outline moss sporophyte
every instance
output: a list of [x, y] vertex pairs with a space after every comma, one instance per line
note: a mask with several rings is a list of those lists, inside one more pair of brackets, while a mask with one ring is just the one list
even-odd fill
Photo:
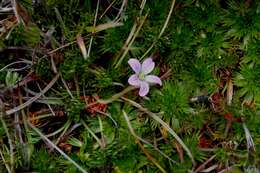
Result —
[[148, 94], [149, 90], [149, 85], [152, 84], [157, 84], [162, 85], [162, 81], [161, 80], [158, 76], [152, 75], [147, 75], [152, 72], [155, 66], [155, 64], [152, 59], [153, 58], [148, 58], [144, 60], [142, 64], [141, 64], [139, 60], [135, 59], [130, 59], [128, 62], [128, 63], [131, 67], [135, 73], [129, 77], [128, 82], [130, 85], [135, 86], [140, 88], [139, 91], [139, 95], [143, 97], [144, 96]]

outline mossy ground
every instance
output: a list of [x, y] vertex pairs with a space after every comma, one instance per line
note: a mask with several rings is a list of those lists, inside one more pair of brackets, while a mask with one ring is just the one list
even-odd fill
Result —
[[[0, 37], [0, 101], [1, 108], [0, 143], [0, 172], [45, 172], [52, 173], [94, 172], [137, 173], [172, 172], [176, 173], [189, 172], [260, 172], [260, 13], [260, 2], [256, 0], [153, 0], [149, 1], [133, 0], [43, 0], [35, 1], [25, 0], [15, 1], [3, 0], [0, 4]], [[127, 63], [130, 58], [135, 58], [141, 61], [148, 57], [152, 57], [156, 65], [153, 74], [161, 76], [163, 86], [151, 86], [149, 93], [146, 97], [140, 97], [137, 89], [128, 88], [128, 77], [134, 73]]]

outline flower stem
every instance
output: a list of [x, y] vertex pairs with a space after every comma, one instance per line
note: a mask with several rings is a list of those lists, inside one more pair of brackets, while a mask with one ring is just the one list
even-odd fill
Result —
[[122, 91], [114, 95], [108, 99], [104, 100], [102, 99], [98, 99], [97, 102], [103, 104], [108, 104], [118, 99], [127, 93], [137, 88], [133, 86], [129, 86]]

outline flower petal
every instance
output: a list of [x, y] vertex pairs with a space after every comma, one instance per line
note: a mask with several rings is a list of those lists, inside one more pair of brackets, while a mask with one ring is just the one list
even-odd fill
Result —
[[141, 69], [141, 62], [140, 64], [139, 60], [135, 59], [130, 59], [128, 62], [128, 63], [131, 67], [135, 73], [140, 73]]
[[139, 83], [141, 83], [140, 79], [139, 79], [137, 74], [133, 74], [135, 75], [131, 75], [128, 80], [128, 83], [131, 85], [136, 86], [140, 86], [141, 84]]
[[149, 84], [147, 82], [141, 81], [140, 82], [140, 86], [139, 95], [142, 97], [148, 94], [149, 90]]
[[152, 83], [162, 85], [162, 81], [161, 80], [158, 76], [152, 75], [148, 75], [145, 77], [145, 81], [149, 83]]
[[155, 64], [152, 59], [153, 58], [147, 58], [147, 60], [146, 58], [142, 64], [142, 65], [141, 69], [142, 67], [141, 71], [145, 74], [149, 74], [148, 73], [152, 72], [153, 68], [154, 70]]

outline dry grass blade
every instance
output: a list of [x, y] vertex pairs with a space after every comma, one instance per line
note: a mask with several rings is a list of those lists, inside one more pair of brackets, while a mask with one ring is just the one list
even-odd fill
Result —
[[77, 39], [75, 40], [77, 40], [77, 44], [79, 45], [81, 51], [84, 58], [85, 60], [87, 57], [87, 52], [83, 38], [82, 39], [81, 35], [77, 35]]
[[141, 58], [142, 59], [147, 56], [147, 55], [152, 49], [155, 45], [158, 39], [160, 39], [160, 38], [163, 34], [169, 22], [171, 16], [174, 9], [175, 4], [175, 0], [173, 0], [171, 6], [170, 10], [163, 26], [157, 38], [156, 39], [144, 54]]
[[123, 114], [128, 126], [130, 132], [136, 139], [141, 141], [146, 144], [152, 147], [163, 156], [172, 162], [176, 164], [177, 164], [177, 162], [171, 159], [171, 158], [161, 151], [156, 147], [149, 142], [143, 139], [136, 134], [133, 128], [127, 115], [125, 111], [123, 109]]
[[122, 4], [118, 13], [114, 20], [115, 21], [120, 21], [122, 19], [122, 15], [123, 11], [127, 4], [127, 0], [123, 0]]
[[117, 0], [115, 0], [111, 3], [110, 4], [103, 13], [103, 14], [100, 15], [99, 20], [102, 18], [113, 5], [116, 1]]
[[38, 99], [52, 87], [58, 79], [60, 75], [58, 73], [47, 86], [37, 95], [33, 97], [24, 103], [12, 109], [6, 111], [6, 115], [10, 115], [14, 113], [23, 109], [31, 104]]
[[193, 172], [191, 173], [197, 173], [201, 171], [203, 169], [204, 169], [207, 164], [213, 160], [216, 156], [217, 155], [214, 155], [212, 156], [208, 159], [201, 165]]
[[144, 141], [142, 142], [146, 143], [146, 141], [136, 135], [133, 128], [132, 127], [129, 119], [125, 111], [123, 109], [123, 114], [126, 121], [129, 129], [131, 133], [136, 139], [137, 144], [139, 145], [142, 151], [143, 151], [149, 161], [150, 159], [151, 163], [152, 161], [154, 165], [157, 166], [158, 169], [162, 171], [160, 172], [166, 173], [166, 172], [161, 166], [158, 162], [158, 161], [153, 158], [150, 154], [144, 147], [141, 143], [140, 141]]
[[[133, 27], [127, 40], [126, 43], [129, 42], [129, 44], [125, 44], [122, 50], [124, 50], [124, 53], [123, 51], [121, 58], [120, 56], [122, 54], [120, 54], [116, 57], [116, 61], [115, 68], [118, 68], [122, 62], [125, 56], [126, 56], [132, 45], [139, 33], [144, 24], [144, 23], [146, 20], [148, 16], [148, 13], [146, 13], [146, 15], [142, 18], [144, 19], [141, 19], [137, 20]], [[139, 24], [138, 28], [135, 31], [135, 27]], [[117, 60], [119, 57], [120, 59], [117, 62]]]
[[131, 105], [135, 107], [144, 112], [154, 119], [154, 120], [158, 122], [173, 136], [183, 148], [187, 153], [191, 160], [194, 166], [196, 165], [196, 163], [193, 157], [191, 152], [188, 148], [184, 143], [180, 137], [170, 128], [168, 124], [165, 123], [162, 119], [158, 117], [155, 113], [151, 112], [145, 108], [141, 106], [141, 105], [134, 101], [123, 97], [120, 98], [127, 102]]
[[251, 135], [250, 132], [247, 127], [245, 123], [243, 123], [243, 127], [244, 129], [247, 142], [247, 146], [249, 152], [251, 150], [255, 151], [255, 146]]
[[86, 29], [88, 32], [95, 33], [108, 29], [118, 27], [123, 25], [123, 23], [118, 22], [114, 22], [112, 21], [110, 22], [109, 22], [95, 26], [87, 27]]
[[5, 158], [3, 153], [1, 149], [0, 150], [0, 155], [4, 164], [5, 164], [6, 170], [7, 168], [8, 173], [12, 173], [11, 169], [7, 163], [8, 163]]
[[95, 139], [102, 149], [103, 148], [104, 148], [105, 145], [95, 134], [87, 125], [82, 119], [81, 122], [83, 125], [88, 131]]
[[5, 132], [8, 139], [9, 146], [10, 150], [9, 152], [10, 156], [10, 165], [7, 164], [6, 167], [9, 172], [10, 169], [10, 173], [14, 171], [14, 146], [13, 146], [11, 137], [8, 129], [4, 119], [5, 111], [4, 103], [3, 103], [1, 99], [0, 100], [0, 117], [2, 125], [3, 128]]
[[[94, 21], [93, 27], [95, 28], [96, 26], [98, 12], [99, 8], [100, 0], [98, 0], [97, 3], [96, 11]], [[95, 37], [91, 36], [89, 45], [87, 55], [88, 58], [90, 55], [90, 53], [92, 45], [93, 39]]]
[[218, 164], [214, 164], [216, 165], [213, 165], [208, 168], [201, 171], [203, 173], [208, 173], [212, 172], [216, 169], [218, 168]]
[[48, 143], [48, 145], [49, 145], [55, 149], [65, 158], [80, 170], [81, 172], [86, 173], [88, 172], [86, 171], [79, 165], [73, 160], [65, 153], [51, 141], [43, 134], [42, 134], [40, 130], [34, 126], [28, 121], [28, 125], [39, 135], [42, 139]]
[[231, 105], [233, 96], [233, 83], [231, 79], [230, 78], [227, 82], [227, 92], [226, 97], [227, 101], [227, 105]]

